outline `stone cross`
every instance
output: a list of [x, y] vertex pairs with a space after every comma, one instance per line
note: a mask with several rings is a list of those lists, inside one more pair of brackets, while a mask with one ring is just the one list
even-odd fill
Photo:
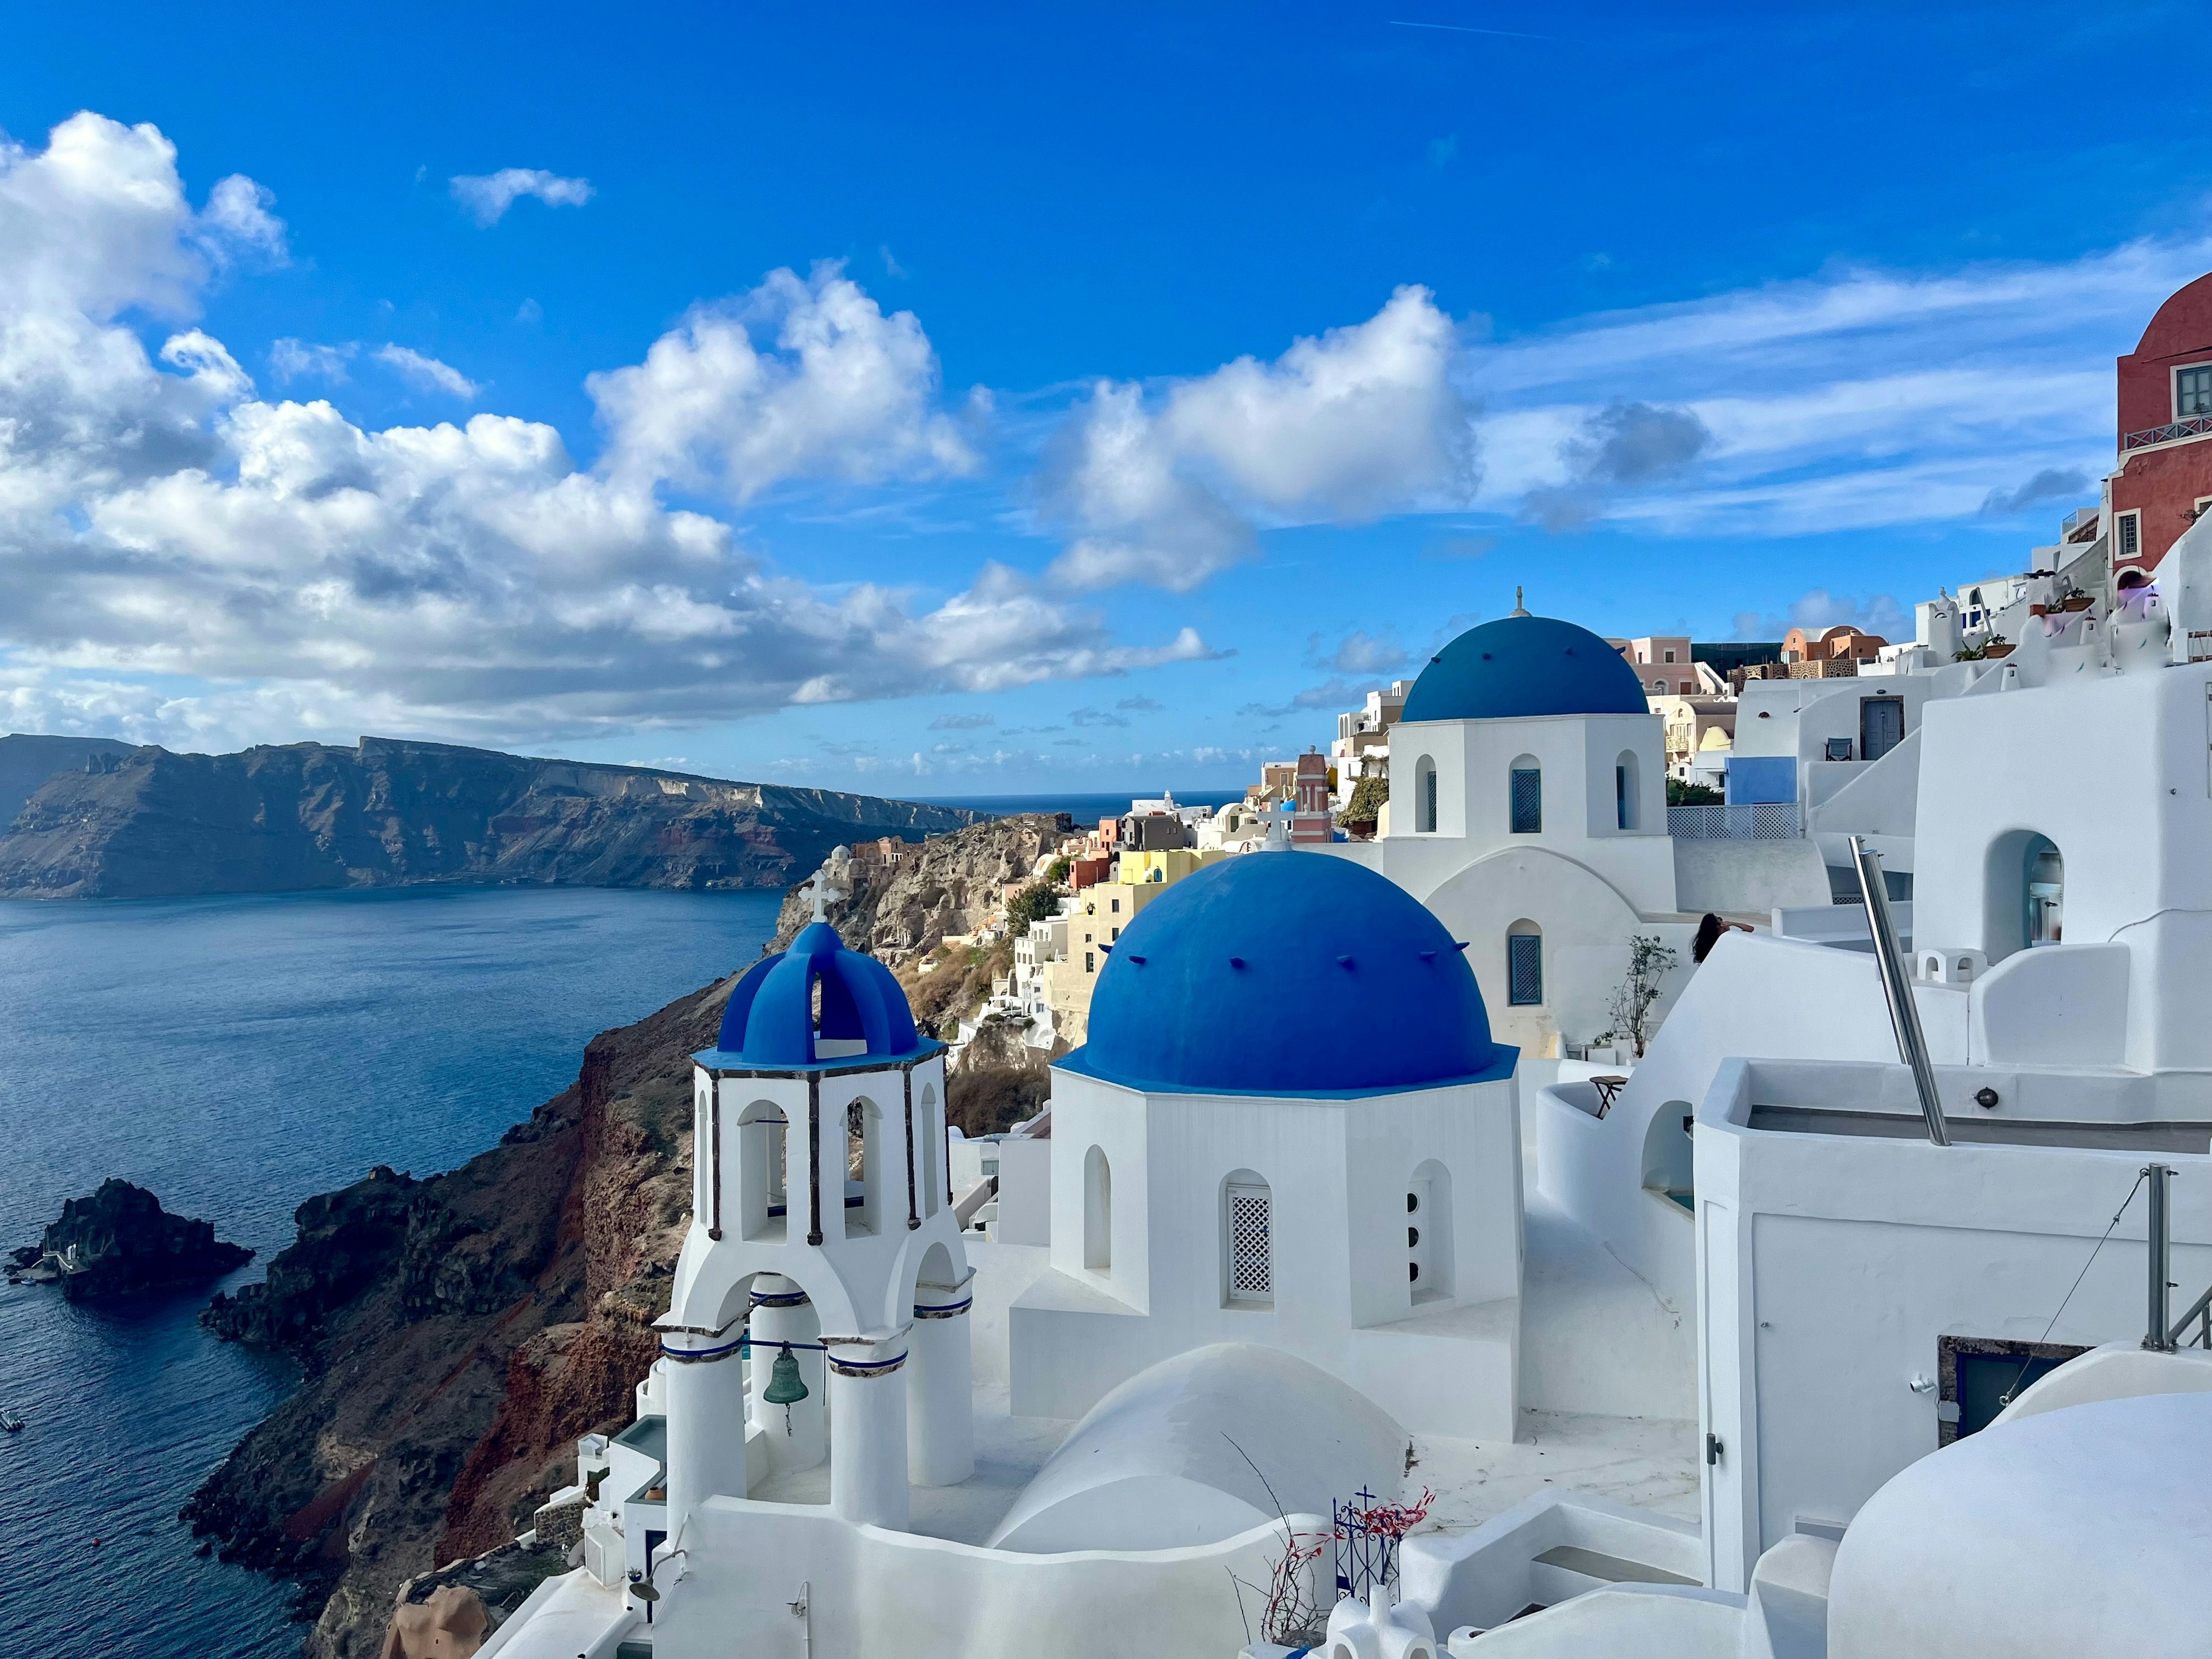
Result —
[[811, 896], [813, 922], [827, 921], [827, 907], [830, 902], [846, 896], [845, 892], [831, 882], [827, 865], [817, 871], [802, 890]]

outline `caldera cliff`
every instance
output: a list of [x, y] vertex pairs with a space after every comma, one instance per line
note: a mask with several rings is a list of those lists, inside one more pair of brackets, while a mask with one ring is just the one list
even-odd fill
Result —
[[723, 781], [671, 771], [528, 757], [445, 744], [364, 737], [355, 748], [298, 743], [216, 756], [10, 736], [0, 738], [0, 782], [21, 805], [0, 822], [0, 898], [131, 897], [394, 886], [431, 883], [532, 884], [711, 890], [786, 886], [817, 865], [833, 846], [888, 836], [915, 841], [977, 822], [975, 811], [828, 791]]

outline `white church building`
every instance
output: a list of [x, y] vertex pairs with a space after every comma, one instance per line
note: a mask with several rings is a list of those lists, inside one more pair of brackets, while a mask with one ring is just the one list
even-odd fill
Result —
[[[1148, 1364], [1207, 1343], [1255, 1342], [1300, 1356], [1382, 1407], [1408, 1428], [1477, 1438], [1512, 1437], [1517, 1419], [1520, 1173], [1515, 1050], [1492, 1042], [1483, 999], [1458, 943], [1431, 913], [1391, 884], [1348, 862], [1288, 852], [1261, 852], [1200, 870], [1138, 914], [1102, 973], [1087, 1043], [1054, 1068], [1051, 1267], [1012, 1307], [1012, 1410], [1023, 1415], [1075, 1419]], [[1334, 1042], [1324, 1033], [1347, 1024], [1372, 1040]]]
[[[1765, 921], [1775, 908], [1827, 904], [1831, 888], [1818, 849], [1800, 836], [1771, 840], [1678, 840], [1669, 834], [1662, 719], [1650, 711], [1637, 673], [1602, 637], [1572, 623], [1517, 611], [1450, 641], [1420, 672], [1389, 737], [1389, 805], [1376, 841], [1334, 844], [1329, 852], [1382, 872], [1428, 907], [1467, 947], [1498, 1036], [1534, 1056], [1549, 1056], [1613, 1032], [1610, 1001], [1626, 971], [1631, 936], [1657, 937], [1686, 963], [1691, 936], [1705, 912]], [[1686, 974], [1676, 975], [1657, 1012], [1662, 1016]]]

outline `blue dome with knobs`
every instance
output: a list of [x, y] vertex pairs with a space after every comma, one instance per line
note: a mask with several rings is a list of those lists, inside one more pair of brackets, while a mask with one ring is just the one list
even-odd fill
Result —
[[1510, 1075], [1518, 1050], [1492, 1042], [1486, 1007], [1462, 949], [1430, 910], [1390, 880], [1351, 860], [1320, 852], [1265, 851], [1236, 856], [1183, 878], [1139, 912], [1109, 951], [1093, 994], [1087, 1043], [1057, 1063], [1068, 1071], [1152, 1091], [1313, 1097], [1385, 1093]]
[[1470, 629], [1446, 645], [1420, 673], [1404, 705], [1401, 720], [1409, 722], [1577, 714], [1649, 714], [1644, 690], [1633, 668], [1601, 636], [1560, 619], [1516, 614]]
[[[845, 949], [834, 927], [818, 921], [803, 928], [785, 954], [764, 958], [745, 972], [731, 991], [715, 1051], [702, 1058], [724, 1066], [767, 1069], [801, 1069], [820, 1063], [848, 1063], [868, 1058], [901, 1059], [939, 1045], [921, 1040], [904, 992], [888, 969], [868, 955]], [[863, 1041], [865, 1050], [817, 1058], [817, 1041]], [[816, 987], [819, 986], [819, 1025], [816, 1018]]]

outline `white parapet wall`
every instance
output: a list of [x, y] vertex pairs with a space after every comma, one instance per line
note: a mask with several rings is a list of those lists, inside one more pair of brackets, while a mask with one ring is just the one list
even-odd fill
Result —
[[1594, 1583], [1629, 1581], [1692, 1588], [1704, 1570], [1705, 1553], [1697, 1525], [1588, 1495], [1538, 1493], [1466, 1534], [1415, 1535], [1401, 1547], [1401, 1595], [1426, 1613], [1441, 1637], [1466, 1626], [1486, 1631], [1504, 1625], [1532, 1603], [1548, 1604], [1589, 1591]]
[[[1236, 1579], [1264, 1586], [1285, 1543], [1279, 1520], [1212, 1546], [1164, 1551], [1025, 1555], [842, 1522], [823, 1509], [715, 1498], [696, 1509], [655, 1579], [664, 1590], [653, 1627], [655, 1659], [722, 1659], [737, 1651], [766, 1659], [896, 1653], [903, 1659], [971, 1659], [988, 1655], [1050, 1655], [1054, 1659], [1125, 1659], [1131, 1654], [1234, 1655], [1258, 1629], [1260, 1608], [1249, 1590], [1240, 1610]], [[1291, 1516], [1292, 1529], [1318, 1540], [1329, 1528], [1319, 1516]]]

